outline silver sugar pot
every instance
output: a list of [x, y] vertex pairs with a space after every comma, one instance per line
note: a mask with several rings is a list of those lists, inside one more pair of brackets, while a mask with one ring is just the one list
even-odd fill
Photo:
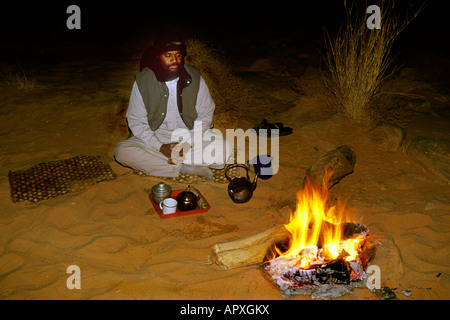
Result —
[[159, 182], [159, 183], [152, 187], [152, 196], [154, 201], [158, 204], [162, 201], [167, 198], [170, 198], [172, 193], [172, 187], [168, 185], [163, 182]]

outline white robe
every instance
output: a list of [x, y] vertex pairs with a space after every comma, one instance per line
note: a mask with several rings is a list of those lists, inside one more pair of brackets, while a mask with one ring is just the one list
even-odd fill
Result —
[[[128, 125], [134, 136], [120, 143], [116, 146], [114, 154], [116, 161], [126, 166], [150, 175], [159, 176], [175, 177], [179, 175], [182, 163], [186, 164], [207, 166], [218, 169], [223, 168], [232, 155], [231, 147], [218, 130], [212, 129], [215, 105], [204, 79], [200, 77], [200, 82], [196, 105], [197, 117], [196, 124], [192, 130], [188, 129], [179, 115], [176, 95], [177, 79], [166, 82], [169, 92], [169, 96], [166, 116], [162, 124], [156, 131], [152, 131], [148, 123], [147, 112], [136, 82], [134, 83], [126, 116]], [[159, 151], [162, 145], [187, 139], [186, 135], [190, 135], [189, 142], [195, 146], [187, 153], [184, 162], [175, 164], [168, 164], [168, 158]], [[208, 153], [214, 149], [213, 156], [205, 153], [205, 147]]]

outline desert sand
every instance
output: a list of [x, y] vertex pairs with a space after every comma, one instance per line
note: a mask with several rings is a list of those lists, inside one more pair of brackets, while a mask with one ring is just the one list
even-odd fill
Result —
[[[269, 180], [260, 180], [250, 203], [234, 204], [227, 195], [227, 183], [202, 182], [195, 185], [212, 207], [207, 213], [162, 220], [151, 205], [148, 195], [152, 186], [161, 181], [158, 177], [142, 176], [114, 162], [113, 147], [127, 136], [124, 114], [140, 57], [148, 42], [131, 38], [128, 42], [106, 48], [94, 42], [82, 50], [76, 42], [62, 48], [49, 46], [44, 54], [61, 57], [53, 61], [37, 61], [26, 67], [39, 85], [27, 90], [6, 86], [1, 87], [0, 218], [0, 299], [172, 299], [177, 300], [244, 299], [281, 300], [280, 290], [266, 279], [256, 265], [226, 271], [207, 261], [213, 244], [244, 238], [288, 221], [286, 207], [293, 207], [307, 168], [324, 153], [343, 144], [352, 145], [356, 154], [356, 169], [330, 190], [334, 198], [344, 198], [356, 222], [363, 223], [375, 234], [387, 235], [401, 253], [401, 277], [394, 279], [384, 279], [382, 284], [394, 290], [399, 300], [450, 299], [450, 189], [448, 184], [408, 156], [402, 149], [408, 140], [421, 135], [444, 139], [448, 138], [450, 95], [432, 88], [430, 84], [419, 77], [415, 66], [410, 66], [390, 79], [392, 86], [422, 94], [422, 102], [429, 110], [413, 110], [403, 127], [407, 134], [397, 150], [387, 150], [372, 136], [370, 127], [358, 125], [339, 115], [332, 115], [322, 110], [323, 102], [321, 96], [296, 90], [294, 82], [301, 77], [313, 77], [317, 74], [318, 58], [300, 49], [290, 60], [277, 59], [273, 55], [247, 54], [236, 49], [230, 57], [234, 70], [254, 85], [260, 85], [275, 103], [267, 119], [293, 128], [293, 135], [280, 137], [280, 171]], [[84, 190], [27, 206], [15, 204], [11, 201], [8, 172], [25, 169], [42, 162], [64, 159], [86, 154], [102, 156], [117, 175], [116, 179], [90, 186]], [[66, 268], [75, 264], [81, 269], [81, 289], [68, 290]], [[381, 300], [378, 293], [362, 287], [340, 299]], [[258, 115], [234, 124], [235, 128], [250, 129]], [[285, 39], [273, 37], [271, 47], [285, 47], [290, 44]], [[172, 182], [172, 189], [184, 189], [186, 184]], [[289, 106], [278, 112], [276, 103]], [[310, 296], [295, 296], [299, 301]], [[261, 36], [259, 46], [267, 43]]]

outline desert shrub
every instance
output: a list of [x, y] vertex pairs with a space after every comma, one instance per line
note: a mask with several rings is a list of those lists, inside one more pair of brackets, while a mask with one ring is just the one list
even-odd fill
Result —
[[394, 41], [401, 32], [419, 13], [425, 7], [421, 7], [410, 17], [402, 18], [396, 13], [393, 1], [385, 1], [379, 6], [381, 10], [381, 29], [369, 29], [366, 24], [367, 15], [366, 10], [369, 5], [366, 1], [350, 5], [344, 0], [344, 6], [347, 13], [347, 22], [339, 31], [333, 40], [326, 34], [326, 45], [325, 61], [328, 73], [324, 80], [325, 85], [333, 98], [329, 106], [336, 111], [341, 112], [354, 121], [362, 123], [372, 123], [381, 113], [389, 108], [380, 108], [381, 85], [395, 69], [387, 71], [394, 59], [391, 51]]
[[237, 125], [237, 119], [250, 113], [257, 113], [257, 108], [260, 108], [260, 103], [257, 92], [253, 87], [234, 74], [225, 60], [220, 56], [216, 52], [213, 48], [198, 40], [194, 39], [186, 40], [187, 48], [187, 52], [186, 63], [200, 69], [202, 76], [207, 84], [213, 99], [216, 105], [215, 118], [215, 126], [219, 128], [224, 128]]
[[0, 65], [0, 83], [5, 86], [10, 86], [15, 87], [19, 89], [31, 89], [36, 87], [36, 81], [28, 77], [23, 69], [18, 64], [2, 63]]

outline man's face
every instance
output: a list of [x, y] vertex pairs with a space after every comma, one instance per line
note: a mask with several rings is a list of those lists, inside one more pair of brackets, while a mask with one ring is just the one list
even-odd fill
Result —
[[183, 55], [182, 51], [168, 51], [159, 55], [159, 59], [163, 68], [170, 74], [172, 74], [178, 76], [178, 73], [180, 69], [183, 65]]

